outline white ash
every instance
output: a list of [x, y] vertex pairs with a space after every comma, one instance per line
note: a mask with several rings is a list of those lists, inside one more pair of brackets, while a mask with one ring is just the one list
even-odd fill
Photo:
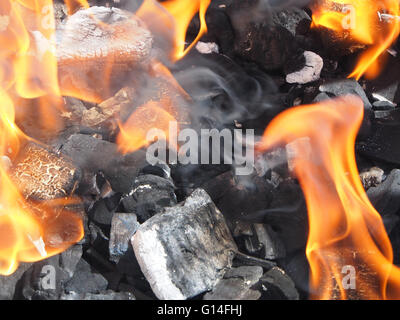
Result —
[[305, 51], [304, 53], [305, 60], [305, 64], [304, 68], [298, 71], [291, 73], [286, 76], [286, 82], [291, 83], [304, 84], [319, 80], [320, 76], [323, 66], [323, 60], [320, 56], [313, 52], [309, 51]]
[[219, 53], [219, 48], [217, 44], [213, 42], [203, 42], [199, 41], [196, 45], [195, 48], [198, 49], [196, 50], [202, 54], [208, 54], [215, 53]]
[[365, 189], [367, 189], [371, 187], [374, 187], [382, 183], [384, 175], [384, 171], [381, 169], [377, 167], [373, 167], [367, 171], [363, 172], [360, 174], [360, 178]]

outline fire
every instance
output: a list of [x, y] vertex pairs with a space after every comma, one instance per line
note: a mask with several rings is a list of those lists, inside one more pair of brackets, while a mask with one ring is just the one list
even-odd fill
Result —
[[[259, 150], [266, 150], [278, 145], [291, 143], [291, 147], [295, 154], [293, 161], [294, 171], [301, 185], [306, 199], [309, 218], [309, 232], [306, 253], [311, 269], [310, 279], [311, 299], [400, 299], [400, 270], [392, 264], [393, 258], [392, 248], [381, 218], [370, 202], [363, 188], [356, 165], [354, 149], [356, 136], [363, 117], [363, 103], [358, 97], [346, 96], [333, 100], [325, 101], [318, 104], [295, 107], [284, 112], [272, 121], [265, 131]], [[353, 267], [355, 271], [355, 288], [346, 287], [345, 272]]]
[[70, 15], [74, 13], [77, 9], [82, 8], [89, 8], [89, 5], [87, 1], [85, 0], [66, 0], [64, 1], [67, 7], [68, 13]]
[[[181, 0], [171, 0], [160, 3], [154, 0], [145, 0], [136, 13], [137, 16], [142, 19], [153, 33], [157, 35], [161, 35], [162, 39], [167, 42], [167, 47], [171, 48], [170, 59], [174, 62], [182, 58], [188, 53], [207, 30], [205, 15], [211, 0], [197, 0], [193, 1]], [[171, 142], [175, 140], [170, 137], [169, 124], [176, 121], [176, 116], [178, 109], [175, 105], [175, 101], [168, 96], [163, 95], [159, 102], [151, 100], [137, 109], [124, 124], [119, 124], [120, 132], [117, 138], [118, 146], [122, 153], [132, 152], [148, 145], [152, 142], [147, 140], [146, 135], [149, 130], [154, 128], [163, 131], [165, 135]], [[183, 98], [190, 100], [188, 95], [175, 79], [167, 67], [160, 62], [154, 59], [151, 64], [150, 73], [153, 78], [161, 78], [168, 82]], [[185, 39], [188, 26], [191, 21], [197, 12], [199, 13], [200, 23], [200, 29], [196, 38], [190, 45], [185, 48], [186, 44]], [[171, 29], [173, 33], [168, 33]], [[179, 146], [173, 146], [175, 149]]]
[[123, 153], [132, 152], [149, 145], [152, 141], [147, 140], [147, 135], [151, 129], [156, 129], [160, 130], [166, 134], [167, 139], [171, 138], [171, 141], [175, 141], [172, 136], [170, 138], [169, 127], [170, 123], [177, 121], [175, 119], [168, 111], [172, 106], [170, 99], [166, 98], [157, 101], [151, 100], [144, 105], [135, 110], [126, 122], [122, 125], [120, 125], [120, 133], [117, 138], [117, 141], [119, 148]]
[[[189, 1], [185, 0], [170, 0], [162, 2], [161, 4], [154, 0], [145, 0], [142, 5], [136, 13], [138, 17], [142, 18], [155, 33], [162, 34], [163, 38], [171, 40], [173, 44], [171, 56], [172, 61], [176, 61], [182, 58], [188, 53], [207, 30], [205, 16], [207, 9], [211, 2], [211, 0], [193, 0]], [[185, 47], [186, 43], [185, 41], [187, 29], [192, 19], [198, 11], [199, 15], [200, 21], [200, 29], [196, 38], [186, 49]], [[169, 30], [173, 30], [171, 35], [166, 33]]]
[[[57, 79], [57, 63], [54, 51], [54, 31], [53, 4], [51, 0], [3, 0], [0, 4], [0, 135], [0, 212], [0, 274], [8, 275], [14, 272], [18, 266], [20, 261], [29, 262], [40, 260], [63, 251], [69, 246], [82, 238], [83, 232], [81, 219], [74, 213], [63, 208], [76, 199], [61, 199], [56, 201], [38, 202], [27, 201], [9, 175], [10, 165], [9, 159], [14, 159], [18, 154], [21, 142], [32, 140], [19, 129], [15, 122], [15, 103], [20, 98], [41, 100], [41, 108], [43, 113], [51, 113], [56, 106], [48, 103], [56, 100], [60, 95]], [[42, 38], [47, 45], [39, 48], [35, 47]]]
[[[12, 178], [10, 164], [17, 156], [21, 145], [34, 140], [22, 132], [16, 123], [17, 116], [23, 118], [33, 113], [31, 108], [36, 108], [34, 112], [48, 130], [60, 127], [56, 115], [62, 111], [62, 95], [69, 94], [83, 100], [99, 102], [92, 92], [86, 92], [84, 88], [72, 91], [59, 84], [54, 13], [53, 0], [2, 0], [0, 4], [0, 168], [0, 274], [7, 275], [13, 273], [22, 261], [36, 261], [61, 252], [83, 237], [82, 221], [77, 214], [65, 208], [80, 201], [74, 198], [70, 198], [41, 202], [26, 199]], [[160, 3], [153, 0], [145, 0], [137, 14], [161, 40], [167, 43], [169, 59], [174, 62], [183, 57], [194, 45], [206, 31], [205, 14], [211, 0], [171, 0]], [[147, 145], [146, 134], [153, 127], [167, 132], [170, 122], [175, 122], [177, 109], [173, 98], [164, 93], [158, 101], [151, 100], [135, 110], [126, 123], [120, 125], [120, 133], [117, 139], [121, 151], [128, 152], [136, 150]], [[187, 94], [178, 84], [169, 70], [159, 62], [153, 61], [149, 70], [151, 76], [161, 78], [172, 86], [184, 99], [188, 98]], [[190, 22], [198, 12], [200, 19], [200, 29], [194, 42], [187, 47], [185, 43], [186, 31]], [[87, 0], [64, 0], [70, 15], [82, 8], [90, 8]], [[172, 31], [168, 36], [168, 29]]]
[[398, 19], [394, 19], [389, 23], [380, 21], [379, 13], [387, 13], [396, 16], [400, 13], [398, 0], [385, 0], [381, 1], [369, 0], [318, 0], [312, 8], [313, 14], [313, 27], [317, 28], [321, 26], [335, 31], [340, 36], [344, 36], [347, 32], [352, 39], [369, 47], [361, 54], [355, 68], [349, 77], [359, 79], [364, 75], [369, 78], [373, 78], [377, 76], [382, 69], [383, 64], [381, 58], [385, 52], [399, 36], [400, 27], [400, 23]]

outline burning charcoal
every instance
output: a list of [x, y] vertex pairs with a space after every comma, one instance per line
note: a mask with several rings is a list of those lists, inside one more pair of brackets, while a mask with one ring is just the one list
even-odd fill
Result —
[[77, 265], [74, 275], [65, 285], [65, 292], [70, 293], [84, 294], [91, 293], [96, 294], [106, 290], [108, 283], [106, 279], [101, 275], [91, 270], [91, 266], [82, 258]]
[[323, 66], [323, 59], [318, 55], [310, 51], [306, 51], [303, 53], [305, 61], [303, 66], [300, 70], [287, 74], [286, 78], [286, 82], [291, 83], [304, 84], [318, 80], [319, 80], [320, 76]]
[[53, 3], [53, 4], [55, 20], [58, 25], [62, 23], [62, 21], [66, 18], [68, 14], [66, 6], [64, 3], [56, 2]]
[[282, 242], [276, 233], [272, 229], [270, 226], [262, 224], [254, 224], [252, 225], [248, 224], [248, 228], [245, 227], [247, 225], [243, 222], [240, 222], [240, 225], [245, 228], [242, 230], [238, 230], [238, 224], [236, 225], [235, 232], [235, 236], [238, 237], [244, 238], [244, 245], [248, 253], [252, 255], [256, 255], [264, 259], [270, 260], [274, 260], [282, 258], [286, 256], [285, 248]]
[[[225, 9], [217, 6], [213, 6], [214, 1], [212, 1], [206, 13], [206, 21], [208, 32], [204, 35], [201, 40], [209, 43], [215, 43], [221, 48], [221, 52], [226, 54], [232, 52], [232, 44], [234, 39], [234, 35], [232, 27], [231, 22]], [[200, 21], [198, 17], [199, 16], [195, 16], [190, 25], [188, 29], [188, 34], [191, 38], [195, 38], [198, 32], [200, 25]]]
[[227, 270], [224, 276], [224, 279], [237, 278], [241, 278], [248, 286], [252, 286], [257, 283], [260, 278], [262, 277], [263, 273], [263, 268], [259, 266], [242, 266], [235, 268], [231, 268]]
[[254, 228], [259, 242], [262, 246], [263, 255], [262, 258], [269, 260], [274, 260], [282, 258], [286, 256], [285, 248], [282, 242], [276, 233], [272, 229], [270, 226], [262, 224], [254, 224]]
[[299, 300], [299, 294], [292, 279], [281, 269], [278, 267], [274, 267], [263, 275], [261, 279], [262, 288], [264, 291], [263, 298], [270, 299], [276, 299]]
[[394, 81], [384, 88], [383, 89], [373, 90], [372, 97], [376, 100], [378, 101], [392, 103], [390, 104], [396, 105], [395, 100], [396, 102], [396, 95], [399, 91], [400, 90], [399, 81]]
[[329, 100], [330, 98], [331, 97], [327, 94], [323, 92], [324, 93], [320, 93], [314, 98], [313, 103], [316, 103], [321, 102], [325, 100]]
[[138, 217], [140, 222], [144, 222], [156, 213], [161, 211], [164, 207], [176, 205], [177, 201], [174, 191], [174, 185], [171, 179], [168, 179], [150, 174], [146, 174], [140, 176], [135, 179], [130, 193], [126, 195], [122, 198], [122, 204], [127, 212], [134, 212]]
[[125, 87], [120, 90], [112, 97], [89, 109], [85, 109], [82, 114], [82, 118], [81, 123], [83, 126], [94, 127], [101, 125], [107, 121], [119, 117], [120, 110], [128, 107], [132, 105], [133, 101], [134, 89], [129, 87]]
[[374, 167], [369, 170], [361, 173], [360, 176], [363, 185], [366, 190], [370, 188], [370, 187], [374, 187], [382, 183], [384, 172], [383, 170], [377, 167]]
[[65, 270], [68, 273], [69, 277], [72, 277], [75, 271], [76, 267], [82, 256], [83, 251], [81, 245], [75, 245], [60, 254], [60, 265], [64, 271]]
[[117, 145], [109, 142], [86, 135], [80, 134], [73, 134], [61, 148], [61, 152], [69, 156], [78, 167], [84, 170], [94, 173], [101, 171], [109, 182], [115, 192], [128, 193], [131, 189], [134, 179], [142, 166], [146, 163], [146, 153], [141, 150], [123, 156], [118, 152]]
[[245, 236], [253, 236], [254, 234], [253, 230], [252, 225], [251, 223], [241, 221], [237, 221], [234, 230], [234, 234], [233, 232], [234, 237]]
[[370, 188], [367, 192], [367, 194], [376, 209], [384, 216], [399, 213], [400, 209], [400, 170], [395, 168], [388, 176], [385, 181], [378, 185]]
[[93, 172], [102, 171], [108, 167], [114, 165], [116, 157], [119, 161], [121, 157], [118, 152], [115, 144], [83, 134], [75, 134], [70, 136], [66, 143], [62, 147], [61, 152], [71, 158], [77, 166], [85, 170], [88, 170]]
[[350, 79], [343, 80], [326, 83], [320, 86], [319, 89], [321, 91], [338, 97], [350, 94], [353, 95], [358, 95], [363, 101], [365, 110], [363, 122], [359, 134], [362, 137], [369, 137], [371, 130], [371, 120], [373, 116], [371, 109], [373, 108], [368, 98], [360, 84], [356, 80]]
[[146, 63], [149, 57], [153, 42], [151, 33], [146, 29], [141, 21], [131, 13], [115, 8], [98, 7], [94, 6], [87, 9], [80, 10], [68, 18], [57, 31], [60, 41], [57, 48], [58, 72], [60, 85], [65, 95], [73, 95], [79, 93], [85, 97], [104, 98], [109, 96], [108, 85], [106, 78], [111, 80], [111, 84], [116, 79], [118, 83], [127, 72]]
[[49, 300], [58, 299], [63, 289], [64, 289], [63, 284], [70, 279], [75, 274], [76, 267], [82, 256], [82, 245], [76, 245], [71, 247], [59, 255], [47, 259], [36, 263], [23, 275], [23, 283], [22, 294], [25, 299], [32, 300], [42, 299]]
[[223, 277], [224, 269], [231, 265], [233, 257], [232, 253], [238, 250], [225, 223], [224, 218], [205, 191], [197, 188], [183, 203], [165, 209], [164, 213], [157, 214], [142, 224], [132, 239], [132, 245], [141, 269], [158, 299], [188, 299], [213, 288], [219, 279]]
[[261, 297], [261, 293], [250, 288], [259, 281], [263, 274], [263, 268], [258, 266], [243, 266], [241, 267], [228, 269], [225, 274], [223, 279], [219, 281], [212, 291], [213, 292], [206, 293], [203, 299], [206, 300], [257, 300]]
[[398, 148], [398, 142], [400, 138], [400, 109], [396, 108], [391, 111], [386, 111], [382, 118], [376, 119], [373, 123], [373, 132], [367, 137], [366, 137], [356, 145], [356, 150], [361, 154], [368, 158], [376, 159], [395, 164], [400, 164], [400, 148]]
[[76, 293], [74, 292], [66, 294], [62, 294], [60, 298], [62, 300], [136, 300], [136, 299], [132, 293], [126, 292], [115, 292], [111, 290], [106, 290], [108, 291], [101, 292], [97, 294], [89, 293]]
[[243, 216], [241, 220], [249, 222], [262, 223], [269, 225], [277, 234], [283, 243], [287, 254], [290, 254], [299, 249], [304, 249], [307, 238], [307, 212], [303, 196], [300, 187], [291, 180], [283, 180], [277, 188], [272, 190], [272, 202], [264, 208], [270, 208], [256, 211]]
[[247, 255], [241, 252], [237, 252], [234, 260], [232, 265], [235, 267], [244, 266], [261, 266], [266, 269], [268, 270], [277, 265], [276, 262], [268, 260], [262, 259], [252, 256]]
[[363, 100], [365, 108], [369, 109], [373, 108], [371, 104], [363, 89], [358, 82], [352, 79], [346, 79], [344, 80], [336, 81], [323, 84], [319, 87], [319, 91], [331, 94], [337, 97], [349, 94], [357, 95]]
[[101, 199], [95, 203], [92, 209], [89, 213], [90, 219], [99, 225], [110, 225], [112, 220], [113, 212], [108, 208], [104, 199]]
[[28, 300], [57, 300], [59, 297], [63, 289], [63, 283], [70, 278], [68, 273], [61, 268], [59, 262], [59, 256], [55, 256], [36, 263], [24, 274], [23, 281], [22, 296]]
[[308, 260], [305, 253], [305, 249], [302, 249], [293, 254], [286, 259], [283, 263], [283, 267], [288, 276], [293, 280], [295, 284], [298, 289], [304, 292], [308, 292], [309, 288], [309, 265]]
[[81, 121], [83, 114], [87, 109], [84, 103], [80, 100], [76, 98], [70, 97], [64, 97], [64, 98], [65, 105], [67, 112], [62, 113], [61, 116], [65, 119], [69, 120], [73, 123], [78, 123]]
[[397, 105], [389, 101], [376, 101], [371, 105], [373, 105], [373, 109], [376, 110], [380, 111], [393, 110]]
[[63, 197], [70, 195], [79, 181], [80, 175], [80, 171], [65, 157], [60, 156], [34, 144], [28, 144], [19, 155], [11, 171], [11, 176], [18, 186], [20, 190], [27, 198], [31, 198], [35, 200], [50, 200]]
[[[366, 44], [361, 42], [357, 37], [353, 36], [352, 31], [354, 28], [351, 26], [345, 27], [341, 26], [340, 30], [334, 30], [318, 24], [316, 28], [320, 36], [322, 43], [326, 50], [330, 52], [333, 56], [340, 57], [354, 53], [362, 49], [366, 48]], [[319, 21], [318, 12], [331, 11], [333, 15], [335, 13], [341, 14], [347, 11], [347, 4], [332, 1], [322, 0], [316, 0], [312, 2], [312, 10], [316, 15], [316, 16]]]
[[110, 239], [109, 243], [110, 259], [115, 262], [118, 263], [120, 257], [126, 253], [129, 245], [129, 241], [140, 226], [140, 225], [137, 221], [137, 215], [130, 213], [114, 213], [111, 224]]
[[226, 182], [220, 185], [224, 191], [223, 195], [216, 203], [223, 213], [233, 219], [240, 219], [244, 216], [253, 212], [267, 208], [270, 205], [272, 198], [271, 192], [274, 188], [272, 184], [264, 177], [260, 177], [256, 175], [252, 176], [250, 182], [244, 181], [235, 181], [237, 180], [231, 173], [230, 180], [228, 176], [223, 176]]
[[9, 300], [13, 299], [16, 288], [18, 282], [26, 271], [31, 267], [31, 263], [21, 263], [18, 268], [13, 274], [5, 276], [1, 275], [0, 276], [0, 300]]
[[286, 29], [279, 25], [270, 25], [266, 23], [259, 23], [251, 22], [243, 26], [243, 25], [236, 26], [234, 23], [235, 39], [235, 53], [240, 56], [246, 59], [254, 62], [258, 64], [266, 70], [274, 70], [281, 69], [285, 64], [288, 58], [294, 54], [299, 53], [300, 49], [296, 45], [293, 35]]
[[280, 25], [290, 32], [293, 36], [305, 34], [309, 29], [311, 23], [311, 19], [309, 15], [303, 10], [299, 8], [294, 8], [289, 9], [277, 11], [272, 14], [273, 20], [275, 23]]

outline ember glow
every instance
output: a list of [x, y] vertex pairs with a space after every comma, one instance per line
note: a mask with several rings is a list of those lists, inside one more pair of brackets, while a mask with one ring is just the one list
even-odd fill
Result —
[[[52, 45], [42, 48], [40, 57], [31, 53], [36, 49], [33, 38], [39, 33], [47, 40], [46, 44], [53, 44], [54, 30], [53, 8], [51, 0], [26, 0], [22, 1], [4, 0], [0, 4], [0, 12], [2, 23], [0, 30], [0, 133], [0, 155], [3, 160], [0, 165], [0, 274], [7, 275], [13, 273], [17, 268], [20, 261], [29, 262], [40, 260], [60, 252], [83, 237], [83, 230], [80, 218], [74, 213], [64, 209], [65, 205], [77, 201], [73, 199], [61, 199], [44, 203], [28, 201], [21, 193], [9, 175], [9, 165], [8, 158], [13, 159], [18, 155], [20, 143], [32, 140], [21, 131], [15, 123], [15, 102], [19, 98], [33, 99], [41, 98], [41, 107], [46, 108], [47, 115], [57, 108], [57, 104], [51, 105], [45, 102], [55, 101], [60, 94], [57, 79], [57, 64]], [[68, 236], [62, 235], [65, 228], [72, 232]], [[56, 236], [57, 230], [61, 232]]]
[[[260, 149], [265, 150], [281, 144], [290, 144], [295, 153], [294, 162], [294, 172], [299, 180], [306, 199], [309, 218], [309, 233], [306, 252], [311, 271], [310, 278], [311, 299], [400, 299], [400, 270], [392, 264], [393, 258], [392, 248], [381, 218], [370, 202], [363, 188], [356, 165], [354, 149], [356, 136], [363, 117], [363, 103], [358, 97], [346, 96], [333, 100], [326, 101], [318, 104], [295, 107], [284, 112], [272, 121], [265, 131]], [[355, 268], [355, 288], [349, 289], [343, 285], [344, 272], [350, 266]]]
[[379, 13], [385, 13], [396, 16], [400, 13], [398, 0], [384, 0], [380, 1], [370, 0], [318, 0], [313, 7], [313, 28], [324, 27], [333, 30], [340, 37], [344, 37], [348, 34], [353, 39], [359, 43], [366, 45], [367, 49], [361, 54], [355, 68], [348, 77], [359, 79], [364, 75], [369, 78], [373, 78], [377, 76], [382, 69], [383, 65], [382, 57], [386, 51], [399, 36], [400, 26], [400, 22], [397, 18], [389, 22], [384, 22], [380, 20]]

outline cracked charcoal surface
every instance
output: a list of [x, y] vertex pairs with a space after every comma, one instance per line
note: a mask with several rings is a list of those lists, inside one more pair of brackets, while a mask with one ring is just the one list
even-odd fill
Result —
[[19, 156], [12, 170], [11, 176], [18, 186], [20, 190], [27, 198], [31, 198], [37, 200], [50, 200], [67, 196], [71, 193], [80, 176], [80, 170], [75, 167], [71, 161], [66, 158], [32, 144], [27, 146]]

